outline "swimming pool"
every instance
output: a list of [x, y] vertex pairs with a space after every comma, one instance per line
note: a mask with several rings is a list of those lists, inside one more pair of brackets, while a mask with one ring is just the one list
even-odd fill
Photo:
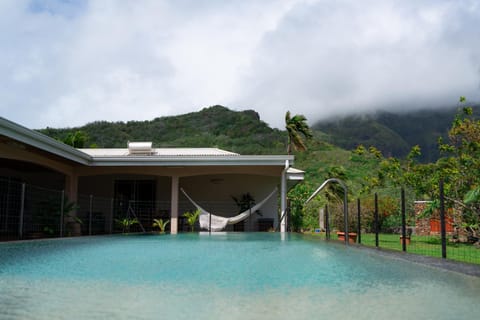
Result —
[[276, 233], [228, 233], [210, 236], [205, 234], [103, 236], [0, 244], [0, 319], [277, 319], [299, 319], [329, 317], [360, 319], [466, 319], [479, 316], [480, 279], [451, 272], [443, 271], [404, 261], [391, 259], [366, 251], [325, 242], [311, 237], [293, 234], [283, 235]]

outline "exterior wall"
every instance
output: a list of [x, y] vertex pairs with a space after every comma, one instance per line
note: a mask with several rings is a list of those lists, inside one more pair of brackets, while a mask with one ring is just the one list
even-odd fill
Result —
[[0, 159], [0, 177], [8, 178], [12, 178], [25, 183], [49, 189], [62, 190], [65, 186], [65, 176], [62, 174], [41, 166], [22, 161], [15, 161], [7, 159]]
[[[432, 216], [427, 218], [418, 218], [426, 208], [430, 201], [415, 201], [414, 205], [414, 209], [416, 220], [416, 228], [415, 233], [423, 236], [436, 235], [440, 235], [440, 215], [438, 210], [434, 212]], [[446, 232], [447, 235], [452, 235], [455, 233], [453, 213], [453, 209], [447, 209], [446, 212], [445, 222]]]
[[0, 176], [5, 176], [19, 179], [26, 183], [47, 188], [59, 190], [65, 190], [70, 199], [76, 200], [76, 195], [70, 192], [76, 188], [70, 184], [76, 179], [72, 179], [76, 166], [70, 161], [56, 156], [50, 155], [34, 148], [12, 140], [0, 138], [0, 160], [2, 164], [0, 167]]
[[92, 195], [101, 197], [112, 198], [114, 195], [114, 176], [108, 175], [104, 175], [100, 176], [79, 177], [78, 182], [78, 193], [84, 195]]
[[79, 194], [88, 195], [92, 195], [110, 198], [114, 198], [114, 186], [116, 180], [156, 180], [156, 194], [155, 201], [170, 201], [170, 178], [161, 176], [139, 175], [125, 175], [119, 174], [117, 175], [109, 175], [89, 176], [79, 177], [79, 186], [78, 190]]
[[414, 205], [414, 209], [416, 220], [416, 227], [415, 234], [423, 236], [430, 235], [430, 228], [429, 219], [422, 219], [418, 218], [420, 214], [424, 211], [428, 203], [428, 201], [415, 201]]

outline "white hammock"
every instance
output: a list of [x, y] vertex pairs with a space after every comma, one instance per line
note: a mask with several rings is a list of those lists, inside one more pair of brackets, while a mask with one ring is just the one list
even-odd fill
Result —
[[[277, 187], [263, 200], [259, 203], [245, 211], [235, 216], [227, 218], [225, 217], [214, 215], [210, 213], [201, 207], [181, 188], [180, 189], [182, 192], [197, 209], [200, 210], [200, 214], [199, 218], [200, 228], [205, 229], [212, 231], [223, 231], [228, 224], [235, 224], [242, 221], [246, 219], [253, 213], [260, 209], [277, 191]], [[211, 229], [209, 228], [211, 225]]]

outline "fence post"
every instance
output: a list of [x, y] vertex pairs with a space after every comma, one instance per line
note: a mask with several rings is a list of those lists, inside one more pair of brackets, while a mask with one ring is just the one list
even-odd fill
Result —
[[291, 200], [287, 198], [286, 215], [286, 230], [287, 232], [291, 232], [291, 227], [290, 223], [291, 219]]
[[93, 195], [90, 195], [89, 212], [89, 222], [88, 229], [89, 235], [92, 235], [92, 213], [93, 199]]
[[325, 208], [325, 220], [326, 238], [328, 240], [330, 240], [330, 233], [329, 216], [328, 206], [326, 203]]
[[358, 237], [357, 235], [358, 243], [361, 244], [361, 205], [360, 198], [357, 198], [357, 231]]
[[114, 205], [114, 198], [111, 198], [111, 206], [110, 211], [109, 228], [109, 233], [112, 234], [113, 232], [113, 227]]
[[402, 233], [402, 251], [406, 252], [406, 217], [405, 198], [405, 191], [403, 187], [401, 189], [401, 213]]
[[375, 234], [375, 245], [378, 249], [379, 245], [379, 228], [378, 205], [378, 195], [379, 194], [375, 193], [374, 204], [374, 216]]
[[61, 199], [60, 216], [60, 237], [63, 237], [63, 233], [64, 217], [64, 208], [65, 192], [66, 191], [62, 190], [61, 195]]
[[23, 232], [24, 214], [25, 195], [25, 189], [26, 187], [25, 183], [22, 183], [21, 196], [21, 205], [20, 209], [19, 226], [19, 239], [22, 239], [23, 237]]
[[446, 245], [446, 230], [445, 215], [444, 194], [444, 182], [442, 178], [440, 181], [439, 187], [440, 197], [440, 216], [441, 236], [442, 256], [442, 258], [446, 259], [447, 258]]

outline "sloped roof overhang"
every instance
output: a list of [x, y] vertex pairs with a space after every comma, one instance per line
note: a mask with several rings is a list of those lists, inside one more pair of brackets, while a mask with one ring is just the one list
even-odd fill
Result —
[[93, 161], [92, 157], [72, 147], [33, 130], [27, 128], [1, 117], [0, 118], [0, 134], [14, 140], [41, 150], [46, 152], [77, 163], [87, 165]]

